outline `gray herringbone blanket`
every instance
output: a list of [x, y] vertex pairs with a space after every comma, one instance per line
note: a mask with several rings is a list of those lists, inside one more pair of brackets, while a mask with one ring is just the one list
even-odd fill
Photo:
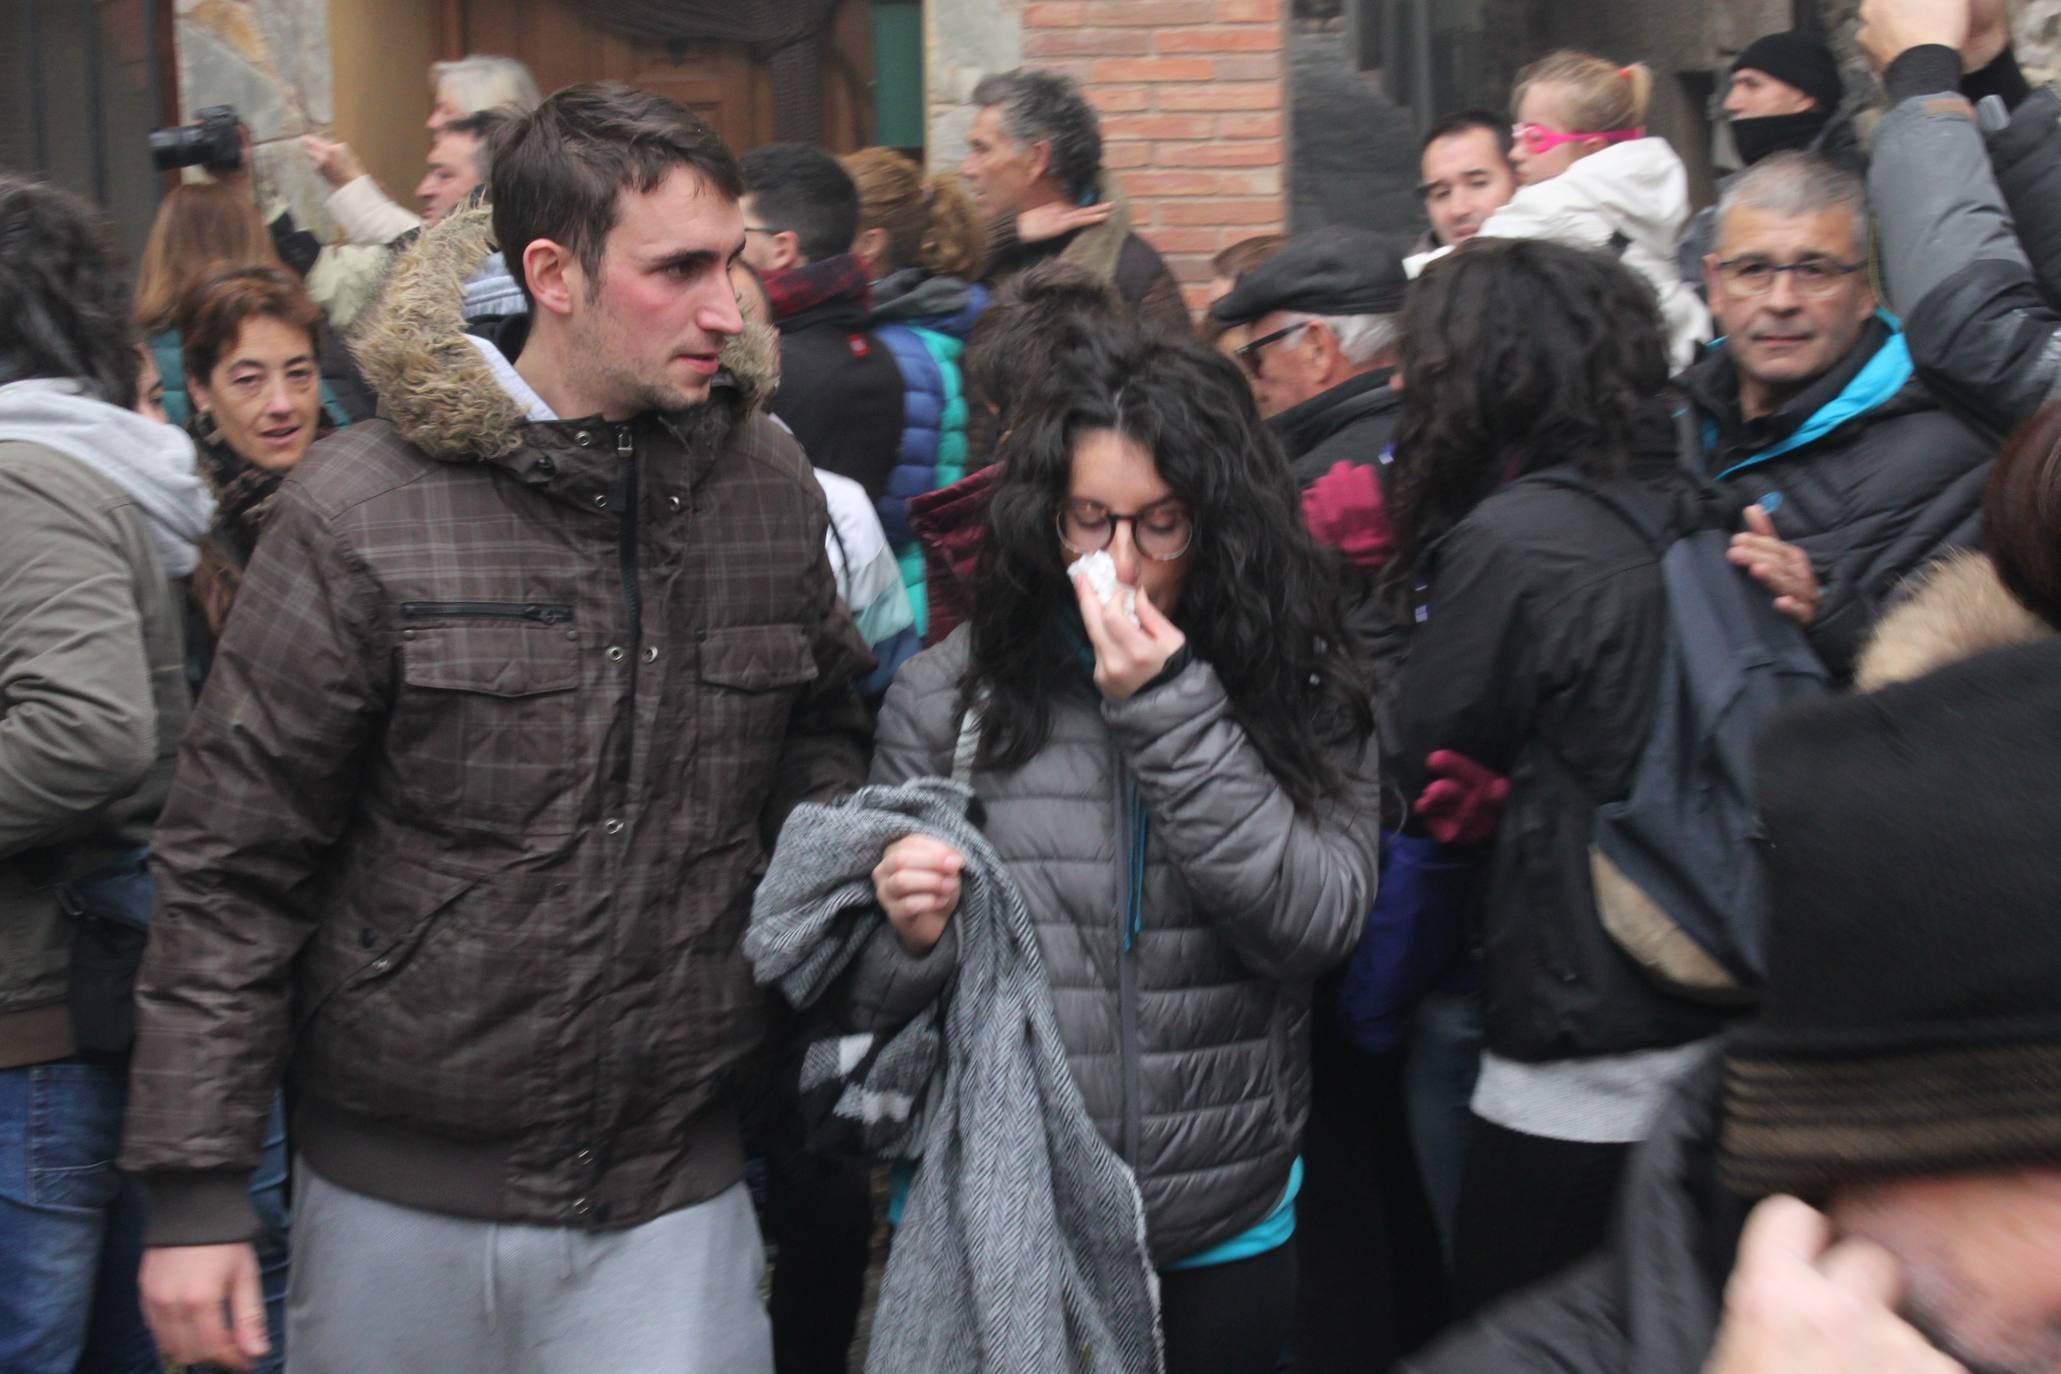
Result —
[[[890, 1252], [866, 1364], [867, 1374], [1156, 1374], [1162, 1365], [1153, 1274], [1145, 1241], [1143, 1203], [1130, 1170], [1092, 1125], [1067, 1064], [1032, 923], [1008, 868], [966, 816], [967, 791], [955, 781], [928, 779], [897, 787], [867, 787], [839, 806], [801, 806], [788, 821], [756, 898], [745, 950], [761, 983], [777, 981], [792, 1004], [805, 1007], [825, 992], [882, 920], [869, 875], [887, 844], [917, 831], [951, 844], [965, 856], [958, 926], [959, 969], [942, 1018], [941, 1052], [882, 1053], [851, 1109], [884, 1121], [896, 1101], [924, 1098], [920, 1149], [887, 1149], [922, 1159]], [[936, 1067], [926, 1094], [905, 1075], [926, 1061]], [[922, 1017], [901, 1035], [939, 1035]]]

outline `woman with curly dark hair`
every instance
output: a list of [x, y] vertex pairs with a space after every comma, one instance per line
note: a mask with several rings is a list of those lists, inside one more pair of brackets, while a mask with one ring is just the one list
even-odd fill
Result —
[[[1426, 271], [1406, 308], [1403, 369], [1408, 378], [1395, 479], [1398, 592], [1412, 596], [1418, 624], [1401, 690], [1394, 776], [1417, 803], [1414, 823], [1445, 841], [1486, 845], [1489, 872], [1479, 920], [1485, 1051], [1475, 1091], [1456, 1230], [1457, 1296], [1474, 1307], [1580, 1258], [1602, 1239], [1617, 1176], [1674, 1082], [1725, 1022], [1724, 1011], [1662, 992], [1602, 928], [1591, 888], [1588, 839], [1596, 806], [1624, 794], [1650, 729], [1662, 662], [1666, 611], [1656, 545], [1725, 516], [1679, 463], [1663, 331], [1651, 289], [1615, 260], [1544, 241], [1478, 239]], [[1488, 801], [1507, 788], [1498, 828]]]
[[[1310, 983], [1351, 950], [1373, 895], [1380, 841], [1370, 689], [1352, 660], [1336, 574], [1304, 530], [1288, 468], [1266, 437], [1236, 366], [1203, 348], [1148, 339], [1126, 324], [1059, 360], [1065, 381], [1018, 421], [989, 510], [971, 623], [905, 667], [880, 717], [874, 783], [949, 773], [969, 711], [979, 727], [970, 784], [1035, 923], [1069, 1063], [1093, 1120], [1134, 1171], [1145, 1203], [1146, 1239], [1160, 1275], [1168, 1370], [1271, 1371], [1292, 1318], [1299, 1139], [1307, 1112]], [[889, 846], [873, 878], [890, 924], [859, 967], [852, 999], [882, 1030], [937, 997], [954, 967], [961, 856], [920, 835]], [[1114, 580], [1070, 576], [1071, 565], [1097, 555]]]

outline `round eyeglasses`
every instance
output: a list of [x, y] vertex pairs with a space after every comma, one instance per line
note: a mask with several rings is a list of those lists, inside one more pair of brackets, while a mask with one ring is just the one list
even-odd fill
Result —
[[1193, 540], [1193, 521], [1189, 514], [1177, 505], [1161, 504], [1133, 514], [1117, 514], [1094, 501], [1068, 500], [1061, 505], [1057, 518], [1058, 531], [1063, 545], [1075, 555], [1085, 555], [1107, 549], [1113, 541], [1117, 525], [1129, 523], [1134, 546], [1142, 557], [1157, 562], [1173, 562], [1188, 552]]

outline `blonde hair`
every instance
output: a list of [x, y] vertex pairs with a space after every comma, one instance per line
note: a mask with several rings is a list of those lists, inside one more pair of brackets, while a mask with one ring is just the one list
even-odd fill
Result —
[[430, 88], [433, 101], [441, 94], [462, 117], [505, 106], [525, 115], [542, 103], [538, 88], [526, 65], [515, 59], [496, 55], [473, 54], [459, 59], [433, 63], [430, 69]]
[[273, 240], [247, 189], [213, 182], [176, 184], [162, 200], [138, 265], [132, 312], [137, 325], [148, 335], [173, 327], [182, 304], [197, 285], [222, 268], [281, 265]]
[[984, 249], [984, 230], [971, 198], [954, 176], [925, 176], [915, 163], [891, 149], [872, 146], [839, 159], [858, 189], [860, 232], [877, 227], [887, 234], [887, 271], [918, 265], [933, 274], [971, 279], [980, 271]]
[[1531, 64], [1518, 73], [1512, 97], [1513, 114], [1531, 87], [1554, 86], [1562, 93], [1563, 109], [1569, 123], [1566, 133], [1602, 133], [1639, 129], [1645, 124], [1654, 83], [1653, 71], [1642, 62], [1620, 67], [1603, 58], [1572, 50], [1559, 50]]

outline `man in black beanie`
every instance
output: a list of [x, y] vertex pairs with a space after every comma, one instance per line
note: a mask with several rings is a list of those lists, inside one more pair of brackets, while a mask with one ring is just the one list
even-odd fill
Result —
[[1732, 64], [1724, 105], [1743, 164], [1750, 167], [1773, 152], [1785, 150], [1816, 150], [1820, 139], [1840, 111], [1844, 90], [1836, 60], [1822, 37], [1802, 30], [1768, 34], [1752, 42]]
[[[2061, 926], [2061, 787], [2061, 641], [2026, 626], [2035, 639], [1989, 650], [1863, 695], [1824, 698], [1776, 720], [1762, 738], [1755, 762], [1772, 902], [1762, 1011], [1689, 1079], [1628, 1173], [1611, 1250], [1481, 1318], [1407, 1370], [1420, 1374], [2052, 1374], [2061, 1369]], [[1941, 626], [1913, 619], [1883, 634], [1906, 657], [1934, 642]]]
[[[1747, 45], [1730, 67], [1723, 106], [1743, 168], [1750, 168], [1778, 151], [1810, 152], [1851, 170], [1861, 170], [1863, 157], [1850, 120], [1843, 110], [1844, 86], [1835, 56], [1822, 36], [1802, 30], [1766, 34]], [[1700, 210], [1687, 227], [1678, 257], [1685, 281], [1700, 292], [1707, 291], [1700, 264], [1715, 240], [1715, 207]], [[1718, 186], [1721, 196], [1729, 178]]]

